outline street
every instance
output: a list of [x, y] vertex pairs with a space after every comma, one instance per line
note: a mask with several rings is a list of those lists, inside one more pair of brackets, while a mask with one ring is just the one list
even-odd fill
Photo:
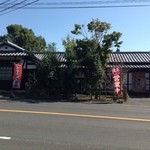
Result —
[[150, 106], [139, 105], [117, 104], [99, 104], [62, 102], [44, 103], [29, 103], [25, 102], [4, 100], [0, 100], [0, 150], [7, 150], [9, 149], [14, 150], [121, 150], [149, 150], [150, 144]]

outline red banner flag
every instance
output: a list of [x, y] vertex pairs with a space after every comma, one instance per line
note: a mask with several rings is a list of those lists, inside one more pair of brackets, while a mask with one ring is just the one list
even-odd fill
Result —
[[112, 71], [113, 83], [115, 92], [117, 95], [121, 95], [121, 87], [122, 89], [121, 82], [121, 68], [113, 68]]
[[14, 69], [13, 82], [13, 88], [20, 89], [21, 84], [22, 72], [22, 64], [14, 64]]

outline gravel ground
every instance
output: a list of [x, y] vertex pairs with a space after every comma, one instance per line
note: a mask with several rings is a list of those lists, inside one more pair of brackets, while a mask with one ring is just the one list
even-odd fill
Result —
[[[139, 105], [150, 106], [150, 97], [138, 97], [140, 98], [136, 97], [129, 97], [126, 103], [125, 101], [123, 104], [128, 105]], [[15, 99], [16, 98], [12, 99], [10, 97], [6, 96], [0, 94], [0, 98], [1, 102], [3, 100], [9, 101], [12, 100], [16, 101], [14, 100], [18, 101], [22, 101], [27, 102], [33, 101], [35, 100], [28, 99], [24, 99], [21, 97], [20, 99], [19, 97]], [[105, 102], [93, 101], [89, 101], [86, 103], [94, 103], [94, 104], [98, 103], [99, 105], [99, 103], [103, 104], [108, 103], [112, 103], [108, 101], [109, 102]]]
[[123, 104], [139, 105], [143, 105], [150, 106], [150, 96], [149, 98], [145, 97], [147, 98], [142, 97], [144, 98], [129, 98], [128, 101]]

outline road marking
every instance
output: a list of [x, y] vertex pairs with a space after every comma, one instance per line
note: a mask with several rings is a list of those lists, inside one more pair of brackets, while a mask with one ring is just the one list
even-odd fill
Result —
[[132, 121], [146, 122], [150, 122], [150, 119], [138, 118], [121, 117], [113, 116], [104, 116], [98, 115], [82, 114], [77, 114], [65, 113], [49, 112], [34, 111], [20, 110], [12, 110], [0, 109], [0, 112], [4, 112], [19, 113], [34, 114], [49, 115], [65, 116], [78, 117], [90, 118], [105, 119], [119, 120]]
[[0, 136], [0, 139], [5, 140], [10, 140], [12, 138], [10, 137]]

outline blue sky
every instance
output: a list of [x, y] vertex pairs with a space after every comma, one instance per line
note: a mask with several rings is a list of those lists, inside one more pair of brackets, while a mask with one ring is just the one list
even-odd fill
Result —
[[[1, 21], [0, 30], [0, 35], [6, 34], [6, 27], [11, 24], [19, 24], [34, 31], [35, 35], [40, 35], [45, 38], [47, 43], [53, 42], [57, 43], [57, 47], [59, 51], [64, 51], [62, 44], [62, 40], [66, 38], [67, 34], [71, 34], [70, 33], [76, 23], [83, 24], [87, 24], [93, 19], [97, 18], [102, 21], [107, 21], [105, 22], [111, 23], [112, 28], [110, 29], [113, 31], [118, 31], [122, 33], [122, 39], [123, 43], [121, 47], [121, 51], [150, 51], [150, 22], [149, 17], [150, 11], [150, 7], [134, 7], [124, 8], [120, 7], [118, 8], [108, 8], [86, 9], [47, 9], [49, 10], [43, 9], [22, 9], [0, 16], [0, 23]], [[57, 2], [64, 1], [60, 0]], [[42, 1], [46, 2], [43, 0]]]

